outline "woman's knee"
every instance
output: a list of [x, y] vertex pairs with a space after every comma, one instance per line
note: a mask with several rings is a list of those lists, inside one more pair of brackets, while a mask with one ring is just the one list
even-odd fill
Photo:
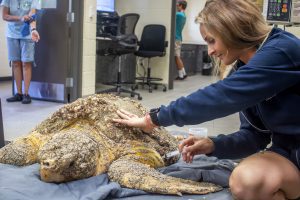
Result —
[[272, 153], [268, 153], [254, 155], [247, 158], [236, 167], [231, 176], [229, 182], [230, 187], [233, 195], [238, 199], [282, 199], [280, 198], [275, 198], [276, 195], [282, 197], [284, 193], [286, 198], [293, 198], [299, 196], [298, 188], [300, 184], [299, 177], [299, 172], [291, 162], [279, 155]]
[[[281, 182], [280, 178], [275, 171], [277, 170], [268, 169], [266, 166], [261, 165], [262, 163], [257, 162], [245, 162], [236, 167], [231, 176], [229, 182], [230, 188], [233, 195], [238, 199], [264, 199], [268, 198], [271, 199], [271, 196], [278, 191]], [[268, 171], [270, 170], [273, 172]], [[273, 175], [269, 174], [272, 173]]]
[[236, 199], [251, 199], [255, 193], [258, 189], [263, 183], [263, 177], [261, 176], [261, 172], [257, 170], [247, 166], [243, 165], [239, 166], [237, 166], [232, 173], [230, 177], [229, 182], [230, 189], [233, 195]]

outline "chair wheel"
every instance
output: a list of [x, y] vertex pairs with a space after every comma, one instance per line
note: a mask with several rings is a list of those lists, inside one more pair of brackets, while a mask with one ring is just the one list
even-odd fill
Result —
[[142, 100], [142, 97], [140, 96], [138, 96], [138, 100]]
[[158, 88], [157, 84], [156, 86], [155, 84], [154, 89], [157, 90]]
[[134, 97], [136, 95], [132, 93], [131, 92], [131, 97]]
[[163, 92], [166, 92], [168, 90], [165, 88], [164, 87]]

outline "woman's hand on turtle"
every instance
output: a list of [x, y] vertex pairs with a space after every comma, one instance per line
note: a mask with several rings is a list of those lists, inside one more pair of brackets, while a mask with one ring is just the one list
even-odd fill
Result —
[[126, 126], [132, 127], [141, 128], [143, 132], [149, 133], [153, 130], [154, 126], [151, 126], [151, 122], [150, 125], [147, 118], [147, 115], [143, 117], [140, 117], [134, 114], [129, 112], [122, 109], [120, 110], [118, 110], [117, 113], [120, 118], [113, 119], [113, 123], [114, 122], [121, 124], [128, 125]]

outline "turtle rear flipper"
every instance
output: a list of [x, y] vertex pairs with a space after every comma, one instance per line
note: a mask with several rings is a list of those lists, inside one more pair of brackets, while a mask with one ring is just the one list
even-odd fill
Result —
[[178, 178], [167, 176], [144, 164], [135, 161], [123, 159], [120, 159], [113, 162], [110, 167], [108, 172], [109, 178], [113, 181], [117, 182], [121, 185], [128, 188], [134, 189], [138, 189], [143, 190], [147, 192], [154, 193], [169, 194], [182, 195], [183, 193], [190, 194], [205, 194], [222, 190], [222, 187], [215, 185], [211, 183], [201, 182], [197, 182]]

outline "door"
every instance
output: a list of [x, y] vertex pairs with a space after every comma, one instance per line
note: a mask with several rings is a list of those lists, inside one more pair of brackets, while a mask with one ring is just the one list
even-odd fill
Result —
[[74, 100], [81, 96], [81, 80], [79, 75], [81, 70], [82, 46], [82, 20], [83, 6], [81, 0], [57, 0], [56, 8], [46, 8], [37, 11], [37, 29], [39, 32], [41, 39], [35, 46], [35, 61], [33, 65], [32, 75], [32, 79], [29, 92], [32, 98], [36, 99], [61, 102], [69, 102]]

